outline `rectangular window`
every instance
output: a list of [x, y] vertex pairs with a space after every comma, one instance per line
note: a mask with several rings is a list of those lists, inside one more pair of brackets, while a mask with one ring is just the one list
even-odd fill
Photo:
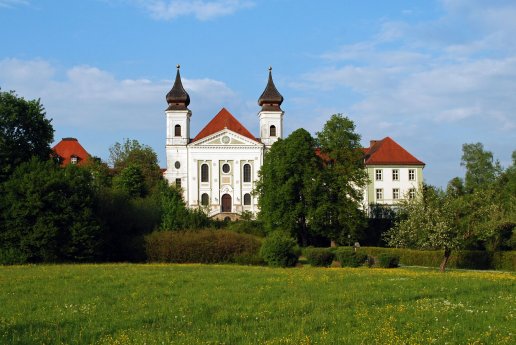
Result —
[[399, 170], [397, 169], [393, 169], [392, 172], [392, 180], [394, 181], [398, 181], [399, 179]]
[[377, 181], [381, 181], [382, 179], [382, 169], [376, 169], [375, 172], [375, 180]]
[[376, 189], [376, 199], [379, 200], [383, 200], [383, 189]]
[[176, 178], [175, 183], [177, 188], [181, 188], [181, 180], [180, 178]]
[[394, 188], [393, 191], [393, 199], [395, 200], [399, 199], [399, 190], [398, 188]]
[[414, 199], [416, 194], [416, 192], [414, 188], [410, 188], [412, 189], [409, 189], [409, 199]]
[[415, 169], [409, 169], [409, 181], [415, 181]]

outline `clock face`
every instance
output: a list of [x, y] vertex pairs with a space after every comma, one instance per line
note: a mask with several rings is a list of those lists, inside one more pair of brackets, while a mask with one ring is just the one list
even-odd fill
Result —
[[176, 161], [174, 165], [176, 169], [179, 169], [180, 167], [181, 166], [179, 161]]
[[230, 138], [227, 136], [223, 136], [221, 139], [222, 143], [224, 144], [228, 144], [230, 142]]

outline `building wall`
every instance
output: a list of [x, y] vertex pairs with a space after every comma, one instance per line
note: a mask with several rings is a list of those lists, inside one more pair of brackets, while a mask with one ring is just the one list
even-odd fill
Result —
[[[240, 213], [244, 211], [258, 213], [258, 199], [250, 193], [255, 189], [258, 173], [261, 168], [263, 161], [264, 146], [259, 143], [255, 145], [229, 146], [200, 146], [190, 145], [183, 147], [176, 147], [172, 146], [166, 151], [171, 153], [167, 158], [169, 162], [165, 176], [171, 184], [180, 177], [186, 203], [191, 208], [206, 207], [210, 216], [221, 212], [222, 195], [227, 194], [231, 196], [231, 212]], [[243, 169], [245, 164], [249, 164], [251, 168], [251, 182], [244, 182]], [[201, 182], [201, 168], [202, 164], [208, 164], [208, 182]], [[204, 192], [209, 196], [209, 206], [203, 206], [201, 202]], [[251, 205], [244, 205], [244, 197], [247, 193], [251, 194]], [[222, 170], [223, 164], [229, 164], [231, 170], [226, 174]], [[173, 161], [179, 161], [181, 166], [186, 169], [175, 169]]]
[[[394, 189], [398, 189], [398, 199], [408, 198], [410, 190], [413, 189], [417, 191], [421, 186], [423, 182], [423, 173], [422, 175], [423, 166], [415, 166], [393, 165], [389, 166], [383, 165], [371, 165], [366, 167], [370, 182], [367, 187], [364, 197], [364, 202], [366, 206], [373, 203], [392, 205], [396, 203], [396, 200], [394, 196]], [[393, 179], [393, 171], [398, 170], [398, 180]], [[379, 188], [382, 192], [382, 198], [378, 198], [377, 191]], [[377, 171], [381, 171], [381, 179], [377, 179]], [[413, 179], [409, 179], [409, 172], [413, 171]]]

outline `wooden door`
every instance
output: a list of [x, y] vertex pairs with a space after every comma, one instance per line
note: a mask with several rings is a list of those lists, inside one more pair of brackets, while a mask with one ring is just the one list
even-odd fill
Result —
[[222, 197], [222, 212], [231, 212], [231, 196], [228, 194], [224, 194]]

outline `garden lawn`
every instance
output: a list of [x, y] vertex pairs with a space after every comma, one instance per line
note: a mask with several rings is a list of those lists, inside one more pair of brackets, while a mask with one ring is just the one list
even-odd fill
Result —
[[516, 277], [515, 273], [460, 271], [451, 271], [444, 274], [426, 269], [310, 268], [278, 269], [229, 265], [115, 264], [96, 265], [48, 265], [0, 267], [0, 344], [398, 344], [516, 344]]

